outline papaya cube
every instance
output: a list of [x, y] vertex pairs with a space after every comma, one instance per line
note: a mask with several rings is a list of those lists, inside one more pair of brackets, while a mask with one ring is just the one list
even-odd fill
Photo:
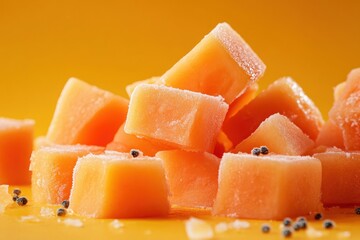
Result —
[[348, 75], [345, 85], [341, 85], [337, 87], [336, 100], [333, 106], [329, 112], [329, 119], [333, 121], [340, 130], [342, 134], [345, 149], [351, 151], [360, 150], [360, 68], [351, 71]]
[[263, 121], [272, 114], [279, 113], [289, 118], [294, 123], [307, 135], [313, 140], [315, 140], [323, 123], [322, 115], [318, 109], [295, 81], [288, 77], [273, 82], [268, 88], [263, 91], [234, 115], [224, 121], [223, 130], [227, 135], [234, 145], [236, 145], [249, 136], [250, 136], [261, 123]]
[[167, 151], [161, 151], [156, 154], [163, 162], [167, 179], [168, 179], [170, 194], [170, 203], [177, 206], [193, 208], [201, 208], [212, 207], [216, 196], [218, 185], [218, 172], [220, 161], [215, 155], [203, 152], [189, 152], [181, 150], [171, 150]]
[[278, 220], [287, 217], [294, 217], [308, 214], [315, 211], [320, 211], [322, 207], [320, 202], [321, 192], [321, 164], [318, 159], [310, 157], [275, 155], [265, 156], [261, 157], [248, 154], [239, 154], [225, 153], [220, 163], [219, 178], [219, 187], [212, 214], [224, 216], [257, 219], [271, 219]]
[[123, 152], [130, 152], [132, 148], [133, 149], [138, 149], [142, 151], [144, 155], [149, 156], [155, 156], [155, 155], [158, 151], [171, 149], [170, 148], [170, 147], [165, 144], [158, 142], [152, 142], [148, 139], [137, 137], [138, 136], [131, 134], [127, 134], [124, 130], [124, 128], [125, 122], [119, 129], [116, 134], [112, 142], [107, 145], [106, 148], [108, 150], [113, 150]]
[[113, 138], [120, 125], [125, 121], [128, 105], [128, 100], [104, 90], [98, 88], [75, 78], [70, 78], [66, 84], [58, 100], [55, 112], [54, 114], [46, 136], [50, 141], [56, 144], [78, 144], [91, 145], [106, 146]]
[[53, 204], [58, 204], [65, 200], [69, 199], [70, 192], [72, 185], [72, 173], [78, 158], [79, 157], [92, 153], [100, 153], [104, 151], [104, 148], [95, 146], [77, 145], [52, 145], [42, 147], [34, 151], [31, 156], [31, 162], [30, 169], [32, 172], [32, 193], [34, 202]]
[[330, 119], [321, 127], [320, 131], [316, 140], [316, 146], [320, 146], [335, 147], [342, 149], [345, 149], [344, 144], [342, 132], [340, 128]]
[[77, 214], [89, 217], [98, 218], [129, 218], [158, 217], [165, 216], [169, 213], [168, 188], [161, 160], [157, 158], [145, 157], [129, 158], [124, 156], [124, 154], [110, 154], [94, 155], [90, 154], [79, 159], [75, 167], [73, 175], [73, 186], [70, 197], [70, 208]]
[[172, 147], [202, 151], [213, 152], [218, 134], [228, 109], [228, 106], [221, 97], [215, 97], [185, 90], [182, 90], [164, 86], [147, 84], [141, 84], [135, 88], [130, 101], [128, 113], [125, 125], [125, 132], [164, 143]]
[[263, 121], [257, 129], [251, 135], [236, 146], [232, 152], [245, 152], [250, 153], [253, 148], [263, 146], [267, 146], [270, 152], [272, 153], [288, 155], [302, 155], [307, 153], [314, 147], [314, 143], [308, 136], [304, 134], [300, 128], [299, 128], [286, 117], [282, 115], [277, 113], [272, 115]]
[[360, 205], [360, 152], [327, 151], [323, 153], [314, 154], [314, 157], [320, 159], [322, 166], [322, 200], [325, 206], [333, 206]]
[[240, 35], [236, 32], [226, 23], [220, 23], [207, 35], [186, 55], [181, 59], [161, 77], [161, 81], [167, 86], [199, 92], [210, 95], [224, 97], [225, 101], [229, 104], [250, 85], [258, 80], [264, 73], [266, 66]]
[[30, 158], [33, 146], [34, 124], [36, 123], [32, 120], [18, 120], [6, 118], [0, 118], [0, 184], [19, 185], [23, 185], [30, 184], [31, 178], [30, 171], [29, 173]]
[[229, 118], [233, 117], [236, 113], [246, 105], [252, 100], [255, 98], [259, 87], [260, 86], [256, 83], [247, 87], [243, 94], [239, 95], [229, 106], [229, 109], [226, 116], [226, 119]]

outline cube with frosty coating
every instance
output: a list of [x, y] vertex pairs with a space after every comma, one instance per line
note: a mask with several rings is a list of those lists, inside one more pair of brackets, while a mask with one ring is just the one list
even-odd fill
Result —
[[194, 92], [164, 86], [147, 84], [143, 84], [136, 87], [131, 97], [124, 132], [168, 144], [176, 148], [213, 152], [216, 142], [216, 138], [220, 131], [221, 126], [225, 117], [228, 107], [221, 97], [216, 97]]

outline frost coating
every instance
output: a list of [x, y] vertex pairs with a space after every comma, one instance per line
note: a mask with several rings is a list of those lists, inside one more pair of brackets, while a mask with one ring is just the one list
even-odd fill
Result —
[[264, 63], [260, 59], [247, 43], [243, 40], [241, 36], [234, 31], [227, 23], [221, 23], [216, 26], [216, 28], [212, 30], [210, 34], [214, 36], [227, 50], [232, 57], [246, 73], [250, 76], [250, 80], [254, 81], [258, 79], [265, 71], [266, 67]]

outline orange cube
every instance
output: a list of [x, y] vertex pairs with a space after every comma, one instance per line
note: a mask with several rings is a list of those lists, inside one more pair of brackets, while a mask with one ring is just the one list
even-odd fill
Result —
[[128, 105], [128, 100], [96, 87], [74, 78], [70, 78], [66, 84], [59, 98], [53, 118], [46, 137], [52, 142], [56, 144], [79, 144], [105, 146], [112, 141], [116, 132], [120, 126], [125, 121]]
[[302, 155], [308, 153], [314, 146], [314, 142], [306, 135], [293, 123], [286, 117], [282, 115], [277, 113], [272, 115], [263, 121], [260, 125], [251, 135], [236, 146], [234, 150], [231, 151], [235, 153], [240, 152], [250, 153], [253, 148], [263, 146], [267, 146], [271, 153], [287, 155]]
[[130, 101], [128, 113], [124, 129], [126, 133], [154, 140], [172, 146], [170, 147], [202, 151], [213, 152], [218, 134], [229, 106], [225, 103], [221, 97], [215, 97], [189, 91], [172, 88], [164, 86], [147, 84], [141, 84], [135, 88]]
[[167, 86], [199, 92], [210, 95], [224, 97], [225, 101], [229, 104], [238, 96], [244, 92], [247, 86], [252, 84], [258, 80], [264, 73], [266, 66], [239, 34], [232, 29], [227, 23], [220, 23], [207, 35], [186, 55], [181, 59], [161, 77], [161, 81]]
[[6, 118], [0, 118], [0, 184], [17, 185], [23, 185], [30, 184], [31, 178], [29, 169], [31, 152], [33, 148], [34, 126], [35, 122], [32, 120], [18, 120]]
[[331, 150], [323, 153], [314, 154], [314, 157], [320, 159], [322, 166], [322, 202], [327, 206], [351, 206], [360, 204], [360, 152], [345, 152], [337, 150]]
[[218, 187], [218, 172], [220, 161], [215, 155], [203, 152], [189, 152], [181, 150], [172, 150], [168, 151], [161, 151], [156, 154], [163, 162], [167, 179], [168, 179], [170, 194], [170, 203], [177, 206], [195, 208], [201, 208], [212, 207], [215, 199]]
[[309, 213], [322, 210], [322, 206], [320, 201], [321, 195], [321, 164], [319, 160], [311, 157], [289, 156], [280, 155], [258, 156], [247, 154], [237, 154], [225, 153], [220, 163], [219, 178], [219, 187], [213, 210], [214, 215], [242, 218], [281, 220], [286, 217], [296, 217], [302, 215], [308, 215]]
[[249, 86], [247, 87], [244, 93], [239, 96], [229, 105], [229, 109], [227, 113], [226, 118], [227, 119], [232, 117], [237, 113], [246, 105], [255, 98], [259, 87], [260, 86], [256, 83]]
[[340, 128], [330, 119], [321, 127], [320, 131], [316, 140], [316, 146], [320, 146], [335, 147], [342, 149], [345, 149], [344, 144], [342, 132]]
[[337, 86], [335, 93], [336, 99], [333, 106], [329, 112], [329, 118], [341, 131], [345, 149], [350, 151], [351, 150], [360, 150], [360, 86], [360, 68], [351, 71], [348, 76], [345, 84], [341, 84]]
[[316, 140], [318, 134], [323, 123], [323, 119], [321, 113], [311, 100], [307, 97], [299, 85], [290, 78], [283, 78], [276, 81], [263, 91], [234, 115], [224, 121], [223, 130], [235, 146], [236, 145], [246, 138], [250, 136], [263, 121], [272, 114], [279, 113], [287, 117], [303, 131], [307, 135], [313, 140]]
[[171, 147], [170, 147], [165, 144], [158, 142], [153, 142], [152, 143], [150, 139], [141, 138], [136, 136], [137, 135], [127, 134], [124, 130], [124, 128], [125, 122], [119, 129], [115, 136], [113, 141], [106, 146], [107, 151], [108, 150], [113, 150], [121, 152], [128, 152], [132, 149], [137, 149], [142, 151], [144, 155], [149, 156], [155, 156], [155, 155], [158, 151], [171, 149]]
[[165, 216], [169, 214], [168, 188], [161, 160], [157, 158], [145, 157], [140, 156], [136, 158], [131, 158], [127, 157], [123, 154], [111, 154], [89, 155], [79, 158], [74, 170], [73, 179], [73, 187], [71, 191], [69, 208], [79, 215], [96, 218], [127, 218], [160, 217]]
[[32, 189], [33, 201], [36, 202], [52, 204], [58, 204], [65, 200], [69, 199], [70, 192], [72, 185], [72, 173], [79, 156], [80, 157], [92, 153], [103, 153], [104, 148], [95, 146], [75, 145], [52, 145], [42, 147], [32, 153], [30, 169], [32, 172]]

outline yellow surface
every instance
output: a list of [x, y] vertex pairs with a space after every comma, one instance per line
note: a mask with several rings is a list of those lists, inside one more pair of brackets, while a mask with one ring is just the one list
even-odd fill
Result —
[[[322, 0], [288, 1], [284, 0], [266, 1], [243, 1], [235, 0], [213, 1], [206, 0], [194, 1], [102, 1], [98, 0], [88, 1], [52, 0], [12, 1], [0, 0], [0, 116], [18, 118], [34, 118], [37, 122], [36, 135], [45, 135], [53, 113], [57, 99], [68, 77], [74, 76], [105, 89], [126, 96], [124, 87], [131, 82], [161, 75], [194, 46], [219, 22], [226, 21], [250, 44], [267, 65], [265, 76], [260, 81], [260, 89], [265, 88], [269, 83], [282, 76], [289, 75], [293, 76], [320, 108], [325, 116], [332, 103], [332, 87], [344, 80], [351, 68], [359, 67], [360, 43], [360, 1], [332, 1]], [[54, 218], [38, 223], [19, 223], [20, 216], [37, 213], [39, 208], [29, 206], [24, 208], [12, 207], [5, 214], [0, 216], [0, 239], [95, 239], [148, 238], [165, 239], [185, 239], [183, 217], [170, 220], [126, 220], [124, 230], [114, 230], [109, 227], [109, 221], [101, 220], [85, 220], [85, 227], [80, 229], [63, 226]], [[328, 232], [336, 240], [338, 231], [350, 230], [354, 239], [360, 238], [359, 217], [352, 214], [334, 216], [338, 224], [337, 229]], [[260, 239], [259, 226], [263, 221], [251, 221], [251, 229], [226, 234], [237, 239]], [[279, 235], [278, 224], [273, 222], [274, 233], [263, 239], [277, 239]], [[220, 220], [210, 219], [213, 224]], [[297, 239], [305, 234], [301, 233]]]
[[260, 88], [264, 88], [271, 82], [284, 75], [290, 75], [302, 85], [304, 89], [326, 115], [332, 103], [332, 87], [345, 79], [347, 73], [354, 67], [360, 67], [360, 29], [360, 1], [353, 0], [345, 1], [310, 0], [298, 1], [275, 0], [271, 1], [211, 0], [185, 1], [106, 1], [94, 0], [88, 1], [54, 0], [13, 1], [0, 0], [0, 116], [19, 118], [30, 117], [36, 120], [36, 135], [45, 134], [61, 90], [68, 78], [74, 76], [105, 89], [126, 96], [125, 86], [131, 82], [161, 75], [191, 49], [219, 22], [226, 21], [246, 40], [267, 65], [265, 76], [260, 80]]
[[[196, 214], [177, 210], [173, 211], [170, 217], [161, 219], [143, 219], [119, 220], [124, 226], [118, 229], [112, 227], [111, 223], [114, 219], [106, 220], [100, 220], [85, 218], [81, 218], [76, 216], [58, 217], [54, 216], [48, 217], [41, 217], [39, 213], [42, 207], [52, 208], [55, 212], [59, 206], [55, 205], [51, 206], [39, 205], [33, 204], [30, 198], [28, 205], [22, 207], [18, 206], [14, 203], [8, 206], [4, 214], [0, 214], [0, 239], [25, 240], [55, 240], [74, 239], [78, 240], [121, 239], [148, 239], [167, 240], [188, 239], [185, 229], [185, 222], [191, 215], [207, 221], [214, 229], [217, 224], [223, 222], [231, 223], [235, 219], [217, 218], [211, 217], [207, 215], [206, 211], [200, 212]], [[310, 221], [309, 226], [322, 232], [324, 239], [360, 239], [360, 215], [355, 215], [352, 209], [334, 209], [325, 211], [324, 217], [336, 221], [336, 228], [329, 230], [322, 229], [322, 221]], [[248, 240], [257, 239], [281, 239], [280, 222], [275, 221], [247, 220], [250, 224], [249, 229], [234, 230], [230, 230], [224, 233], [215, 233], [213, 239], [244, 239]], [[66, 226], [63, 222], [66, 218], [79, 219], [83, 222], [83, 227]], [[271, 227], [271, 233], [264, 235], [260, 230], [262, 224], [269, 223]], [[306, 239], [307, 235], [305, 231], [300, 231], [295, 233], [291, 239]], [[21, 187], [24, 196], [30, 196], [30, 188], [26, 187]], [[340, 238], [339, 236], [345, 232], [350, 232], [351, 238]], [[32, 216], [36, 219], [22, 221], [22, 216]]]

